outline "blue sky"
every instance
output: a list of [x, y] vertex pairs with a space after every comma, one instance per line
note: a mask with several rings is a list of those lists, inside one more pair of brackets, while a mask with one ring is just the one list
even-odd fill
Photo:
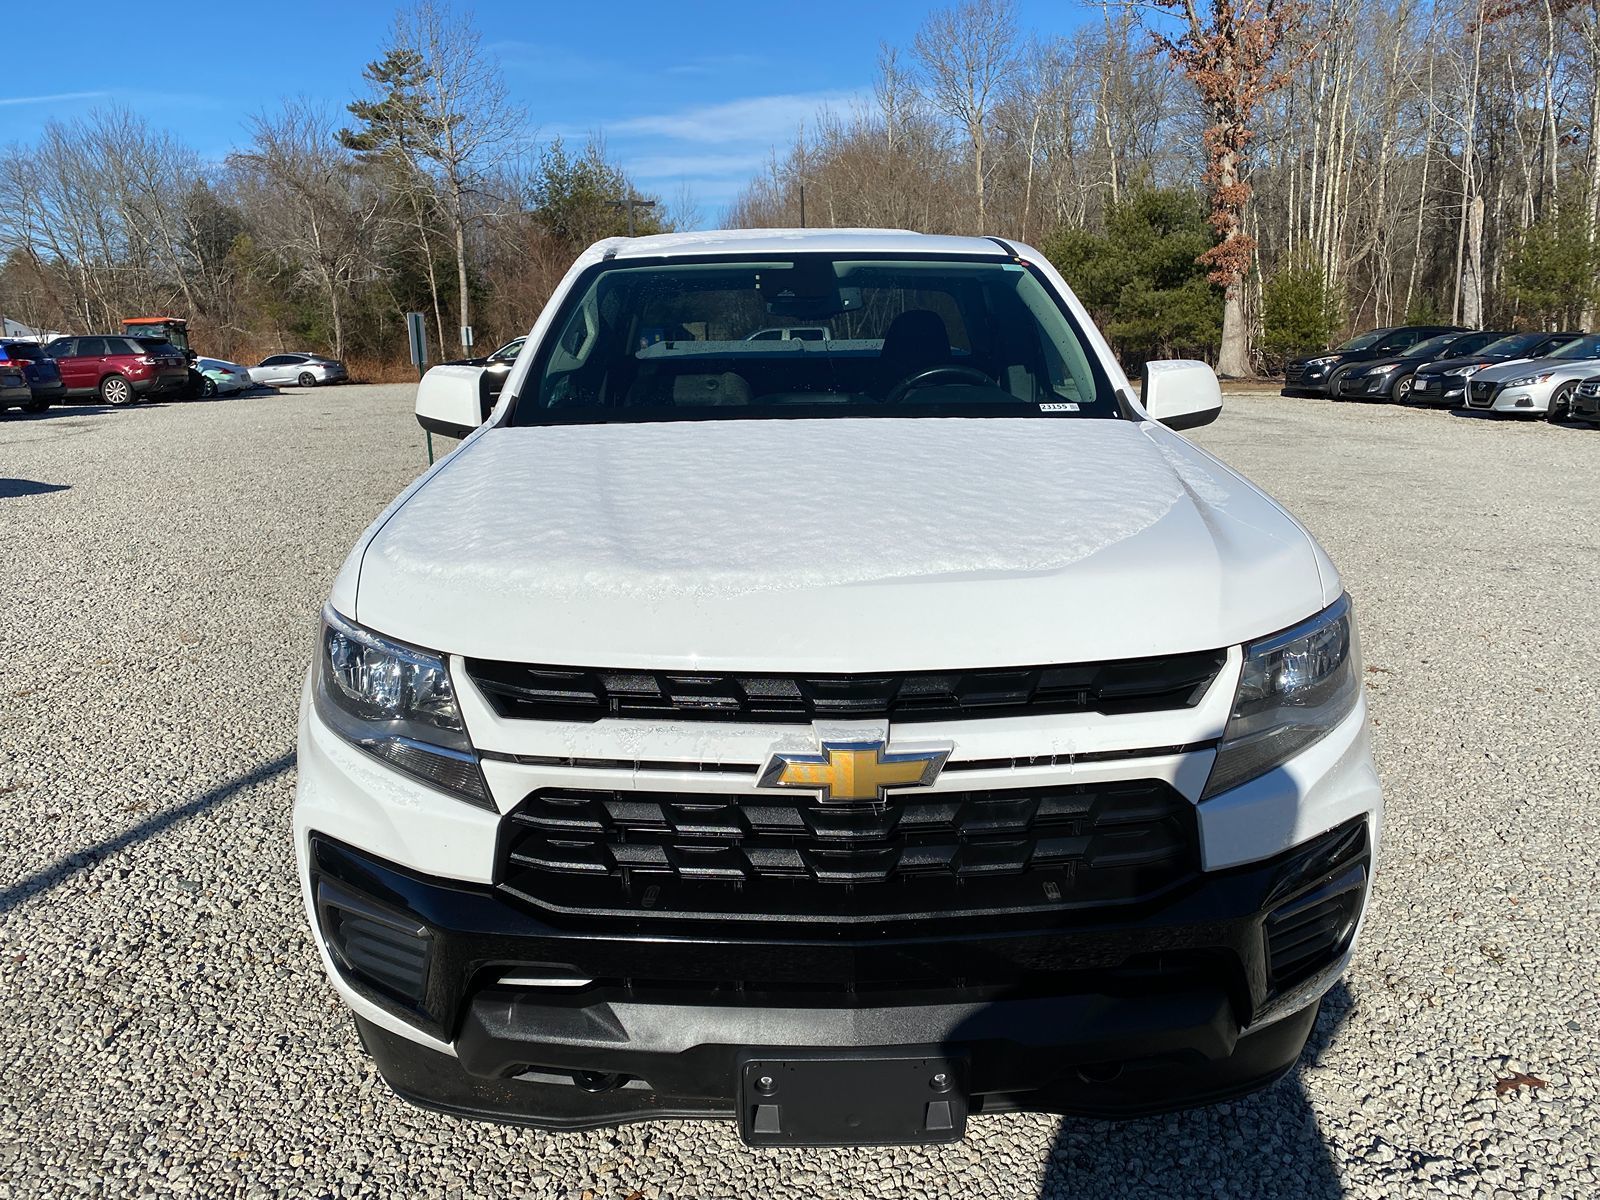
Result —
[[[708, 224], [766, 158], [823, 105], [847, 106], [871, 87], [879, 42], [906, 46], [932, 4], [902, 0], [802, 3], [541, 3], [485, 0], [471, 6], [487, 47], [499, 58], [514, 99], [528, 109], [531, 137], [577, 139], [598, 131], [639, 185], [672, 201], [686, 182]], [[245, 120], [291, 94], [343, 104], [362, 92], [361, 67], [378, 55], [396, 6], [367, 0], [275, 0], [270, 4], [233, 0], [164, 4], [159, 20], [140, 22], [139, 41], [154, 40], [131, 59], [125, 54], [129, 10], [125, 0], [75, 0], [70, 54], [13, 52], [0, 75], [0, 142], [30, 140], [47, 118], [80, 115], [96, 105], [123, 104], [177, 133], [203, 154], [219, 158], [245, 138]], [[1020, 6], [1024, 32], [1064, 33], [1091, 12], [1075, 4], [1035, 0]], [[122, 62], [127, 69], [103, 70], [106, 62]]]

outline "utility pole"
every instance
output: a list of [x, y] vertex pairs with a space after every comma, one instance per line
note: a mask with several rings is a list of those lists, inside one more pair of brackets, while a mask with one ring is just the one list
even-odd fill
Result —
[[654, 209], [658, 202], [653, 199], [645, 199], [634, 196], [631, 191], [624, 200], [610, 202], [610, 207], [626, 209], [627, 235], [631, 237], [635, 236], [635, 222], [634, 211], [636, 207], [641, 208]]
[[803, 182], [799, 184], [799, 220], [800, 228], [804, 229], [807, 228], [806, 217], [805, 194], [805, 186]]

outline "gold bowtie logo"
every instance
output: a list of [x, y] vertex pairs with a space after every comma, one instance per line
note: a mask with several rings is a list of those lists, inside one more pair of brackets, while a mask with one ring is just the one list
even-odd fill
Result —
[[928, 787], [935, 781], [952, 749], [948, 746], [894, 751], [882, 741], [823, 742], [820, 754], [773, 752], [759, 778], [759, 786], [816, 789], [822, 802], [882, 801], [890, 788]]

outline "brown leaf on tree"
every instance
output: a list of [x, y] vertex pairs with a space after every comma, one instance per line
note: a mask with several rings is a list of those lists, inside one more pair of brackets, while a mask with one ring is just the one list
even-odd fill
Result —
[[1507, 1077], [1497, 1080], [1495, 1084], [1495, 1092], [1499, 1097], [1523, 1088], [1536, 1089], [1548, 1086], [1547, 1082], [1536, 1076], [1527, 1073], [1517, 1072]]

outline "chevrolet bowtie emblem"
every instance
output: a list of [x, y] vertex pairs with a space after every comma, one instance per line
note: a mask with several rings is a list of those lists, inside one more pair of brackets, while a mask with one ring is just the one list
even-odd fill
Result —
[[761, 787], [805, 788], [818, 791], [821, 802], [883, 801], [889, 788], [927, 787], [935, 781], [953, 747], [946, 745], [892, 751], [882, 740], [863, 741], [822, 741], [820, 753], [773, 751], [758, 780]]

